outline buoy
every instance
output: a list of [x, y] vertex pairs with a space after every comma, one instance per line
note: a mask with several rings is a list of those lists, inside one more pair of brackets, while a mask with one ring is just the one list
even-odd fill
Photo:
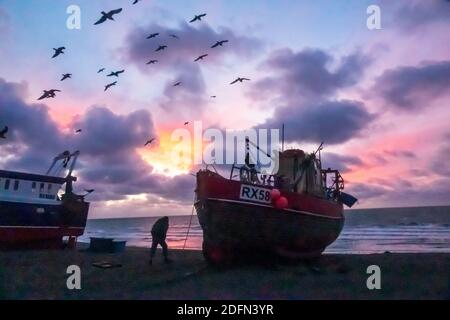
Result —
[[281, 192], [277, 189], [272, 189], [270, 193], [271, 198], [272, 202], [276, 202], [280, 197], [281, 196]]
[[288, 202], [287, 198], [286, 198], [282, 196], [277, 199], [275, 203], [275, 207], [278, 209], [284, 209], [288, 207]]

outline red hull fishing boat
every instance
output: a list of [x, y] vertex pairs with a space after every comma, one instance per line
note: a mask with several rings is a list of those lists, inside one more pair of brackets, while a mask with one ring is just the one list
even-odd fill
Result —
[[[231, 171], [230, 178], [226, 178], [211, 170], [200, 170], [197, 174], [196, 200], [195, 206], [204, 235], [203, 244], [203, 252], [206, 259], [215, 264], [228, 261], [245, 252], [246, 256], [258, 253], [273, 254], [290, 259], [306, 258], [319, 256], [326, 248], [338, 238], [344, 223], [343, 204], [352, 205], [358, 200], [343, 192], [344, 182], [338, 170], [322, 169], [320, 158], [321, 146], [316, 153], [306, 154], [301, 150], [289, 150], [279, 153], [279, 170], [276, 175], [266, 176], [256, 171], [253, 165], [247, 164], [241, 167], [233, 166]], [[237, 169], [239, 172], [237, 180], [233, 179]]]
[[[10, 171], [0, 170], [0, 249], [57, 248], [61, 248], [64, 236], [68, 238], [70, 244], [74, 244], [77, 237], [83, 234], [87, 219], [89, 207], [89, 203], [84, 201], [84, 196], [75, 194], [72, 187], [73, 182], [77, 180], [72, 174], [79, 152], [71, 153], [66, 151], [55, 158], [52, 165], [45, 175]], [[55, 171], [60, 171], [68, 169], [68, 174], [64, 177], [57, 176]], [[55, 166], [60, 163], [60, 167]]]

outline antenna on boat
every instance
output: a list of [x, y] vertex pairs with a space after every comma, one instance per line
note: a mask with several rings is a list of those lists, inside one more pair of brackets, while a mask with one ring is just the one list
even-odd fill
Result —
[[284, 142], [285, 138], [284, 140], [285, 129], [285, 125], [283, 122], [282, 127], [282, 152], [284, 152]]

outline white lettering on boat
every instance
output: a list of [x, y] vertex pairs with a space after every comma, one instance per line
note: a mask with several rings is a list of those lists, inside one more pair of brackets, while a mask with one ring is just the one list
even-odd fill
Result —
[[240, 195], [240, 199], [253, 201], [263, 203], [270, 203], [271, 201], [270, 189], [262, 188], [249, 185], [241, 185]]

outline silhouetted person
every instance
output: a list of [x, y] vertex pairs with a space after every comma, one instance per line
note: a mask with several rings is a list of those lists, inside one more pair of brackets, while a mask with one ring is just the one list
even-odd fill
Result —
[[152, 237], [152, 245], [150, 255], [150, 259], [149, 263], [151, 266], [154, 255], [155, 255], [158, 244], [162, 247], [164, 259], [166, 263], [171, 261], [168, 258], [168, 247], [166, 243], [166, 237], [169, 225], [169, 217], [164, 217], [157, 220], [153, 226], [151, 231]]

